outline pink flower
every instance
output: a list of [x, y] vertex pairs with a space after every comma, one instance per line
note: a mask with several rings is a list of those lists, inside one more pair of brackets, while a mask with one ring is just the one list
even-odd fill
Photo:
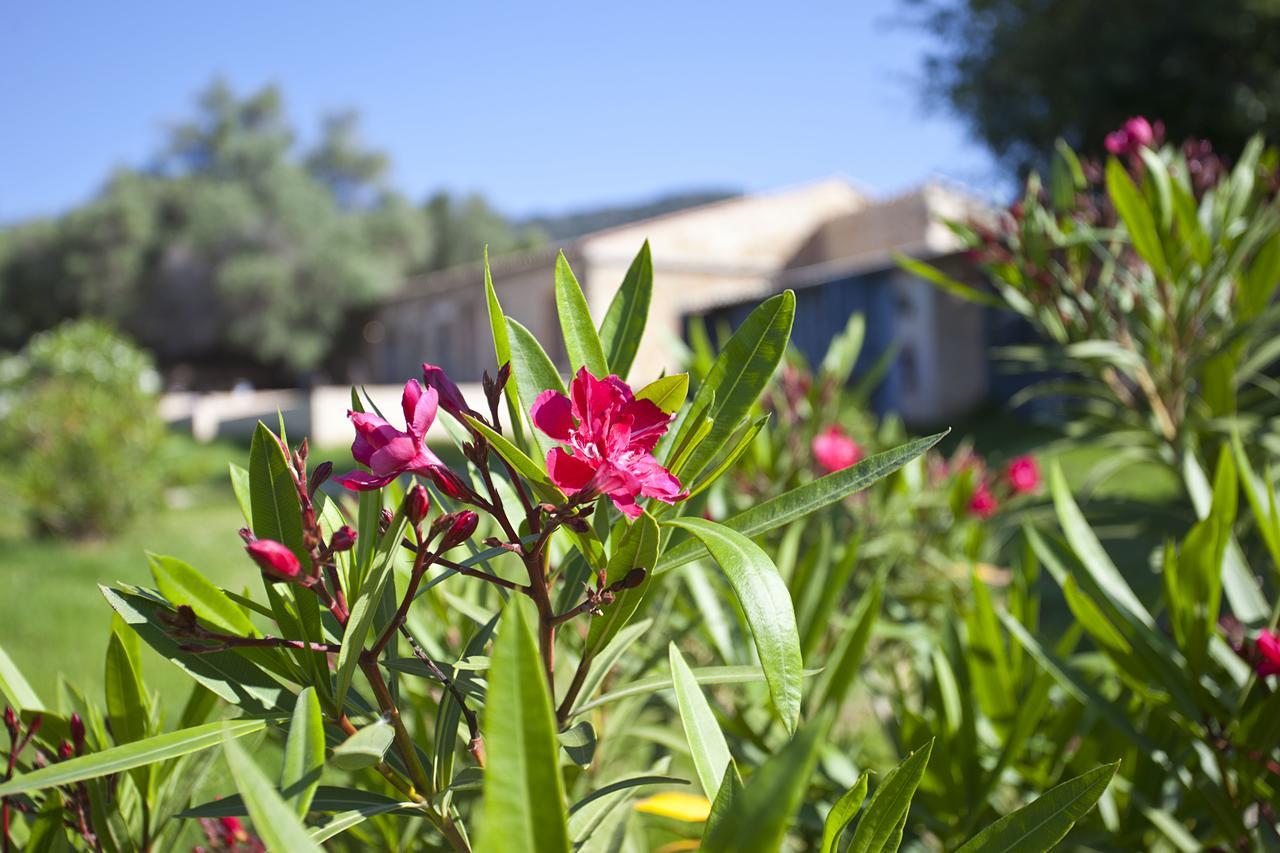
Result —
[[428, 363], [422, 363], [424, 381], [427, 387], [436, 391], [438, 395], [439, 405], [461, 422], [460, 414], [465, 413], [474, 417], [478, 417], [478, 413], [468, 406], [457, 385], [447, 376], [442, 368]]
[[1256, 647], [1260, 656], [1255, 663], [1255, 670], [1259, 676], [1265, 677], [1271, 675], [1280, 674], [1280, 636], [1268, 629], [1262, 629], [1256, 639]]
[[982, 519], [987, 519], [994, 515], [998, 507], [997, 501], [986, 485], [982, 484], [975, 491], [971, 497], [967, 508], [971, 514]]
[[1005, 476], [1013, 492], [1017, 494], [1023, 494], [1032, 493], [1038, 490], [1041, 480], [1040, 472], [1036, 460], [1031, 455], [1024, 455], [1011, 460], [1006, 469]]
[[668, 428], [671, 417], [651, 401], [636, 399], [629, 386], [615, 375], [598, 380], [582, 367], [570, 384], [570, 398], [555, 390], [543, 391], [530, 409], [534, 426], [550, 437], [569, 446], [553, 448], [547, 455], [547, 469], [552, 481], [568, 495], [584, 490], [608, 495], [621, 513], [633, 519], [643, 514], [635, 499], [641, 495], [671, 504], [686, 497], [679, 482], [651, 455], [655, 445]]
[[1150, 147], [1156, 139], [1156, 131], [1148, 120], [1142, 117], [1131, 117], [1117, 130], [1106, 135], [1104, 142], [1107, 151], [1116, 156], [1131, 154], [1135, 154], [1142, 148]]
[[859, 462], [865, 456], [862, 448], [838, 426], [832, 425], [814, 438], [811, 444], [811, 450], [815, 459], [822, 468], [829, 473], [845, 469]]
[[431, 476], [436, 468], [443, 468], [443, 463], [425, 445], [425, 435], [436, 417], [438, 394], [434, 387], [424, 390], [416, 380], [409, 380], [404, 387], [402, 405], [407, 427], [405, 431], [398, 430], [374, 413], [348, 411], [348, 415], [357, 431], [352, 447], [353, 457], [373, 472], [355, 470], [335, 479], [350, 490], [367, 491], [381, 488], [404, 473], [416, 473]]

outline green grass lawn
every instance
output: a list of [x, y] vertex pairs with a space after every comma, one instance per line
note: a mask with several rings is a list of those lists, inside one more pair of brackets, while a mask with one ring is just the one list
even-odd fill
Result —
[[[225, 475], [227, 462], [244, 452], [232, 445], [196, 446], [181, 440], [174, 449], [184, 454], [182, 478], [190, 484], [169, 490], [164, 508], [135, 523], [111, 541], [79, 542], [31, 539], [24, 535], [19, 518], [6, 516], [0, 529], [0, 572], [7, 594], [0, 597], [0, 642], [44, 700], [52, 703], [59, 671], [91, 696], [100, 695], [103, 676], [103, 657], [109, 636], [112, 612], [97, 587], [121, 581], [147, 585], [152, 583], [146, 560], [146, 551], [175, 556], [199, 567], [230, 589], [258, 583], [257, 570], [243, 554], [236, 530], [244, 524]], [[170, 708], [184, 700], [190, 680], [172, 665], [148, 650], [144, 652], [148, 686], [165, 697]]]

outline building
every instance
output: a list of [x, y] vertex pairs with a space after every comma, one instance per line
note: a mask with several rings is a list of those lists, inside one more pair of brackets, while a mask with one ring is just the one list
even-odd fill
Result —
[[[568, 373], [554, 301], [553, 270], [556, 251], [562, 247], [581, 284], [594, 317], [602, 317], [636, 252], [648, 238], [654, 262], [654, 288], [648, 325], [630, 377], [635, 385], [680, 369], [680, 344], [690, 316], [735, 324], [765, 297], [791, 287], [798, 297], [793, 343], [811, 357], [818, 357], [854, 311], [867, 314], [867, 339], [859, 369], [864, 369], [890, 346], [898, 352], [875, 401], [882, 411], [894, 411], [915, 423], [935, 423], [961, 415], [985, 399], [988, 381], [983, 312], [898, 269], [891, 259], [895, 250], [964, 272], [956, 241], [941, 220], [975, 215], [982, 210], [970, 197], [935, 183], [892, 199], [874, 201], [843, 180], [831, 179], [777, 192], [744, 195], [585, 235], [565, 245], [491, 260], [494, 287], [506, 313], [525, 325], [542, 341], [550, 356]], [[366, 350], [352, 367], [354, 378], [371, 383], [394, 383], [414, 374], [423, 360], [439, 364], [458, 382], [474, 382], [495, 366], [480, 264], [423, 276], [409, 281], [402, 296], [386, 304], [365, 328]]]

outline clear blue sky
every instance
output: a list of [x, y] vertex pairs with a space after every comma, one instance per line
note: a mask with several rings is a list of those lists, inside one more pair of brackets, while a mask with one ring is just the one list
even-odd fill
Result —
[[112, 0], [92, 3], [10, 3], [0, 15], [0, 106], [6, 124], [0, 155], [0, 222], [63, 210], [93, 193], [112, 166], [138, 164], [160, 144], [166, 124], [188, 115], [194, 94], [218, 74], [242, 91], [270, 82], [281, 85], [296, 125], [310, 131], [323, 113], [348, 106], [360, 110], [366, 139], [392, 156], [395, 184], [418, 200], [437, 187], [484, 192], [503, 210], [518, 215], [647, 198], [664, 191], [701, 187], [767, 189], [840, 173], [877, 193], [893, 193], [936, 174], [989, 190], [999, 174], [954, 118], [926, 113], [919, 94], [920, 55], [928, 42], [919, 32], [899, 24], [899, 0], [857, 0], [841, 3], [447, 3], [440, 0], [393, 0], [370, 4], [323, 2], [232, 2], [161, 3]]

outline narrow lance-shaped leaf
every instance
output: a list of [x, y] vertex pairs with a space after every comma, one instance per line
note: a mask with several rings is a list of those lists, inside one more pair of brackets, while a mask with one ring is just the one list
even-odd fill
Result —
[[647, 320], [653, 285], [653, 271], [650, 247], [647, 239], [631, 264], [601, 323], [599, 336], [605, 351], [609, 371], [625, 379], [633, 363]]
[[554, 712], [532, 628], [520, 596], [513, 596], [506, 607], [492, 656], [485, 707], [484, 726], [489, 761], [484, 773], [483, 816], [476, 848], [481, 853], [526, 849], [542, 851], [567, 851], [569, 847], [563, 783], [560, 773]]
[[[517, 387], [522, 406], [526, 408], [521, 417], [527, 416], [527, 410], [542, 391], [552, 389], [565, 393], [563, 379], [541, 345], [529, 330], [513, 319], [507, 318], [511, 355], [512, 378]], [[538, 430], [531, 430], [544, 455], [555, 445], [555, 441]]]
[[45, 707], [38, 696], [9, 656], [4, 650], [0, 647], [0, 695], [19, 711], [30, 709], [37, 709]]
[[705, 519], [686, 518], [671, 520], [665, 524], [686, 529], [701, 540], [723, 571], [743, 610], [767, 681], [775, 710], [789, 731], [794, 731], [799, 718], [801, 699], [802, 661], [798, 634], [793, 607], [788, 590], [771, 559], [760, 547], [740, 533]]
[[306, 566], [310, 562], [303, 542], [300, 508], [297, 491], [284, 450], [279, 439], [260, 421], [251, 442], [250, 455], [249, 480], [254, 533], [260, 538], [272, 539], [287, 545]]
[[296, 853], [322, 853], [322, 848], [314, 841], [300, 820], [241, 746], [229, 736], [223, 742], [224, 752], [228, 767], [248, 810], [254, 829], [269, 850]]
[[647, 512], [628, 527], [610, 555], [606, 570], [606, 580], [609, 585], [622, 580], [634, 569], [643, 568], [646, 576], [638, 586], [620, 591], [611, 605], [604, 609], [603, 614], [591, 620], [586, 648], [591, 653], [603, 648], [630, 620], [643, 600], [653, 578], [652, 566], [656, 563], [659, 547], [659, 532], [656, 522]]
[[709, 703], [699, 687], [691, 670], [674, 643], [669, 643], [669, 658], [678, 710], [694, 764], [705, 795], [715, 801], [724, 774], [731, 761], [729, 748]]
[[609, 374], [609, 368], [603, 348], [590, 314], [585, 297], [564, 253], [560, 252], [557, 256], [554, 276], [556, 304], [571, 370], [584, 366], [595, 376], [602, 377]]
[[1061, 841], [1079, 819], [1089, 812], [1103, 794], [1118, 769], [1119, 763], [1102, 766], [1055, 786], [1031, 803], [989, 825], [961, 847], [956, 853], [1014, 853], [1031, 850], [1051, 850]]
[[[726, 344], [695, 396], [692, 406], [696, 411], [714, 394], [714, 404], [709, 413], [713, 419], [713, 426], [701, 443], [691, 451], [678, 474], [685, 479], [692, 479], [712, 460], [748, 413], [770, 380], [787, 347], [795, 311], [795, 294], [789, 290], [765, 301], [752, 312]], [[695, 425], [686, 424], [684, 428], [692, 429]]]
[[281, 789], [290, 799], [296, 813], [301, 817], [306, 817], [322, 774], [325, 757], [325, 741], [322, 712], [314, 687], [307, 687], [299, 695], [288, 731], [284, 762], [281, 773]]
[[834, 853], [836, 846], [843, 831], [853, 820], [864, 802], [868, 788], [869, 774], [863, 773], [854, 785], [840, 797], [832, 807], [824, 822], [824, 826], [821, 853]]
[[[948, 433], [944, 432], [913, 441], [871, 457], [849, 468], [830, 474], [759, 504], [719, 524], [750, 538], [808, 515], [866, 487], [895, 471], [933, 446]], [[705, 544], [692, 538], [668, 549], [660, 559], [656, 570], [659, 574], [702, 557], [706, 552]]]
[[256, 636], [257, 632], [247, 616], [225, 593], [209, 581], [202, 573], [183, 561], [172, 557], [149, 554], [148, 559], [152, 575], [161, 594], [175, 606], [184, 605], [191, 607], [197, 617], [221, 630], [237, 636]]
[[800, 729], [785, 747], [767, 760], [753, 773], [741, 792], [735, 795], [728, 812], [704, 841], [701, 849], [707, 853], [719, 851], [774, 851], [779, 850], [809, 787], [821, 744], [831, 726], [832, 714], [829, 710]]
[[52, 787], [62, 786], [114, 774], [203, 750], [222, 743], [224, 730], [229, 737], [241, 737], [266, 728], [269, 719], [244, 719], [225, 722], [216, 722], [164, 734], [61, 762], [18, 776], [0, 786], [0, 796], [7, 797]]
[[[507, 322], [494, 287], [489, 262], [487, 244], [484, 251], [484, 279], [487, 310], [494, 344], [495, 354], [498, 366], [511, 363], [512, 357]], [[517, 445], [523, 444], [523, 423], [519, 393], [516, 383], [508, 382], [504, 391], [513, 435]]]
[[879, 853], [896, 851], [900, 843], [909, 808], [928, 764], [933, 742], [931, 741], [889, 772], [874, 793], [857, 825], [845, 853]]

